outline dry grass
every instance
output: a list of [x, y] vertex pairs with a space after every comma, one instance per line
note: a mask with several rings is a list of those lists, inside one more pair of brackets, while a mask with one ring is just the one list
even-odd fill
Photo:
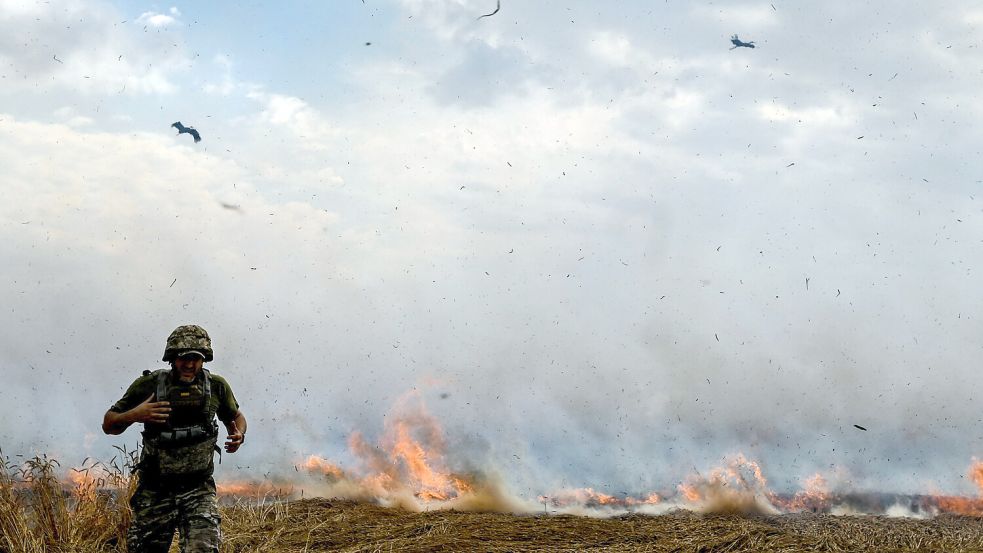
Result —
[[[0, 472], [0, 553], [69, 552], [106, 552], [125, 551], [125, 533], [131, 517], [126, 503], [133, 491], [133, 483], [126, 475], [125, 464], [117, 465], [115, 459], [108, 465], [95, 463], [80, 471], [73, 471], [77, 476], [73, 485], [66, 484], [57, 477], [60, 468], [57, 461], [44, 457], [36, 457], [18, 465], [4, 463]], [[132, 458], [128, 452], [121, 450], [128, 463]]]
[[[971, 517], [941, 516], [926, 520], [816, 514], [769, 516], [709, 515], [677, 510], [661, 516], [629, 515], [605, 519], [558, 515], [518, 515], [468, 513], [449, 511], [414, 512], [345, 500], [316, 499], [286, 502], [273, 499], [261, 502], [239, 502], [222, 506], [224, 542], [221, 553], [258, 552], [420, 552], [465, 551], [501, 552], [542, 551], [723, 553], [728, 552], [983, 552], [983, 520]], [[58, 463], [46, 458], [35, 458], [19, 466], [5, 465], [0, 474], [0, 553], [70, 552], [75, 553], [120, 553], [125, 551], [125, 532], [131, 516], [126, 504], [134, 484], [126, 475], [125, 466], [94, 464], [73, 479], [77, 482], [69, 486], [57, 479]]]
[[927, 520], [812, 514], [770, 516], [706, 515], [680, 510], [661, 516], [628, 515], [607, 520], [570, 516], [526, 516], [438, 511], [418, 513], [348, 501], [332, 500], [305, 500], [286, 504], [262, 517], [249, 519], [249, 537], [241, 532], [222, 549], [227, 552], [264, 551], [301, 552], [325, 551], [354, 552], [383, 552], [480, 551], [492, 553], [518, 551], [667, 552], [709, 553], [714, 552], [978, 552], [983, 551], [983, 525], [978, 518], [942, 516]]

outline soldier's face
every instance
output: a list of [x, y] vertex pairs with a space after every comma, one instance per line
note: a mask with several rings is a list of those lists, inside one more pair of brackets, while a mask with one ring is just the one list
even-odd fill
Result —
[[192, 382], [201, 370], [203, 366], [203, 360], [197, 356], [187, 356], [185, 357], [178, 357], [173, 360], [173, 367], [181, 381], [188, 382]]

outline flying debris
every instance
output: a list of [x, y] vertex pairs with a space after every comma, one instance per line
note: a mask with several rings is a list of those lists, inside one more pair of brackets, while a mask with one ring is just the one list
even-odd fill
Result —
[[197, 130], [193, 127], [186, 127], [179, 121], [172, 124], [171, 126], [177, 129], [179, 134], [185, 133], [189, 133], [194, 138], [194, 142], [196, 143], [201, 141], [201, 137]]
[[735, 45], [729, 49], [731, 50], [735, 49], [739, 47], [755, 48], [754, 41], [746, 42], [740, 40], [737, 34], [733, 34], [731, 39], [731, 43]]
[[863, 427], [859, 425], [854, 424], [853, 426], [858, 429], [863, 431], [867, 431], [867, 428]]
[[479, 16], [476, 20], [480, 20], [482, 18], [492, 16], [496, 14], [497, 14], [500, 9], [500, 0], [496, 0], [496, 8], [493, 12]]

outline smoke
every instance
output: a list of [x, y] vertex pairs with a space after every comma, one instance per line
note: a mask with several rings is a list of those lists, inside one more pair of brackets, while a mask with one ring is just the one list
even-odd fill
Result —
[[[413, 390], [399, 397], [386, 417], [385, 430], [374, 442], [354, 431], [347, 442], [356, 461], [349, 467], [313, 454], [294, 465], [294, 471], [263, 481], [224, 483], [218, 488], [221, 495], [291, 498], [320, 496], [371, 502], [412, 511], [451, 509], [475, 512], [567, 514], [604, 518], [630, 513], [661, 514], [677, 509], [713, 514], [770, 516], [798, 512], [926, 518], [942, 513], [978, 516], [983, 510], [983, 482], [979, 482], [978, 498], [937, 494], [904, 495], [858, 491], [851, 487], [849, 474], [840, 469], [807, 477], [795, 493], [780, 493], [771, 488], [762, 465], [742, 454], [729, 455], [721, 464], [703, 472], [695, 469], [670, 492], [645, 491], [610, 493], [590, 487], [553, 489], [533, 501], [515, 492], [491, 464], [461, 463], [467, 454], [447, 455], [443, 428], [429, 412], [419, 393]], [[979, 479], [983, 462], [974, 459], [966, 472], [970, 479]]]
[[[757, 51], [727, 51], [728, 25], [716, 11], [665, 4], [666, 29], [652, 34], [649, 3], [625, 3], [600, 13], [588, 3], [525, 5], [508, 26], [475, 25], [470, 5], [404, 2], [420, 25], [391, 31], [408, 50], [396, 53], [374, 44], [372, 60], [334, 59], [345, 71], [253, 83], [230, 80], [227, 96], [213, 97], [188, 84], [214, 79], [182, 46], [192, 27], [147, 34], [108, 4], [79, 0], [66, 13], [40, 4], [0, 21], [0, 56], [11, 63], [2, 96], [13, 113], [0, 114], [0, 177], [6, 200], [0, 207], [0, 253], [6, 261], [4, 291], [0, 446], [6, 454], [49, 453], [68, 462], [138, 442], [137, 429], [115, 438], [96, 434], [102, 414], [143, 370], [157, 368], [165, 336], [178, 324], [201, 323], [215, 340], [216, 360], [208, 367], [229, 380], [249, 421], [249, 442], [218, 467], [219, 480], [385, 500], [408, 506], [466, 500], [469, 485], [509, 508], [514, 497], [551, 511], [571, 508], [648, 510], [679, 503], [679, 482], [700, 495], [693, 509], [766, 511], [809, 487], [802, 481], [822, 473], [829, 496], [800, 497], [803, 508], [816, 509], [849, 493], [976, 495], [963, 465], [980, 452], [979, 381], [971, 371], [982, 347], [976, 260], [983, 258], [983, 230], [974, 165], [980, 116], [975, 106], [977, 50], [943, 45], [975, 42], [969, 3], [940, 12], [895, 9], [889, 24], [868, 4], [727, 11], [762, 34]], [[297, 466], [314, 453], [344, 474], [297, 484]], [[206, 139], [199, 148], [171, 135], [167, 124], [193, 113]], [[757, 464], [767, 486], [744, 464], [742, 480], [712, 473], [734, 451]], [[225, 45], [231, 59], [262, 81], [262, 72]], [[291, 81], [346, 93], [317, 98]], [[409, 388], [427, 410], [398, 406]], [[92, 119], [81, 129], [55, 123], [71, 115]], [[829, 48], [813, 49], [816, 28], [829, 35]], [[566, 490], [592, 490], [564, 506]], [[48, 47], [24, 49], [41, 35]], [[916, 46], [892, 37], [919, 37]]]
[[778, 510], [769, 500], [770, 491], [760, 468], [756, 462], [746, 459], [742, 454], [728, 460], [727, 465], [714, 469], [707, 477], [697, 474], [679, 486], [680, 495], [691, 505], [701, 512], [720, 514], [778, 514]]

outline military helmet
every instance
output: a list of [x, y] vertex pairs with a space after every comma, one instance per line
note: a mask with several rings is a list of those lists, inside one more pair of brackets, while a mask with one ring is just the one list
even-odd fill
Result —
[[202, 353], [206, 362], [213, 360], [213, 352], [209, 335], [203, 328], [197, 325], [183, 325], [176, 328], [169, 336], [166, 343], [165, 350], [162, 360], [166, 362], [170, 362], [177, 357], [184, 351], [191, 350], [195, 350]]

